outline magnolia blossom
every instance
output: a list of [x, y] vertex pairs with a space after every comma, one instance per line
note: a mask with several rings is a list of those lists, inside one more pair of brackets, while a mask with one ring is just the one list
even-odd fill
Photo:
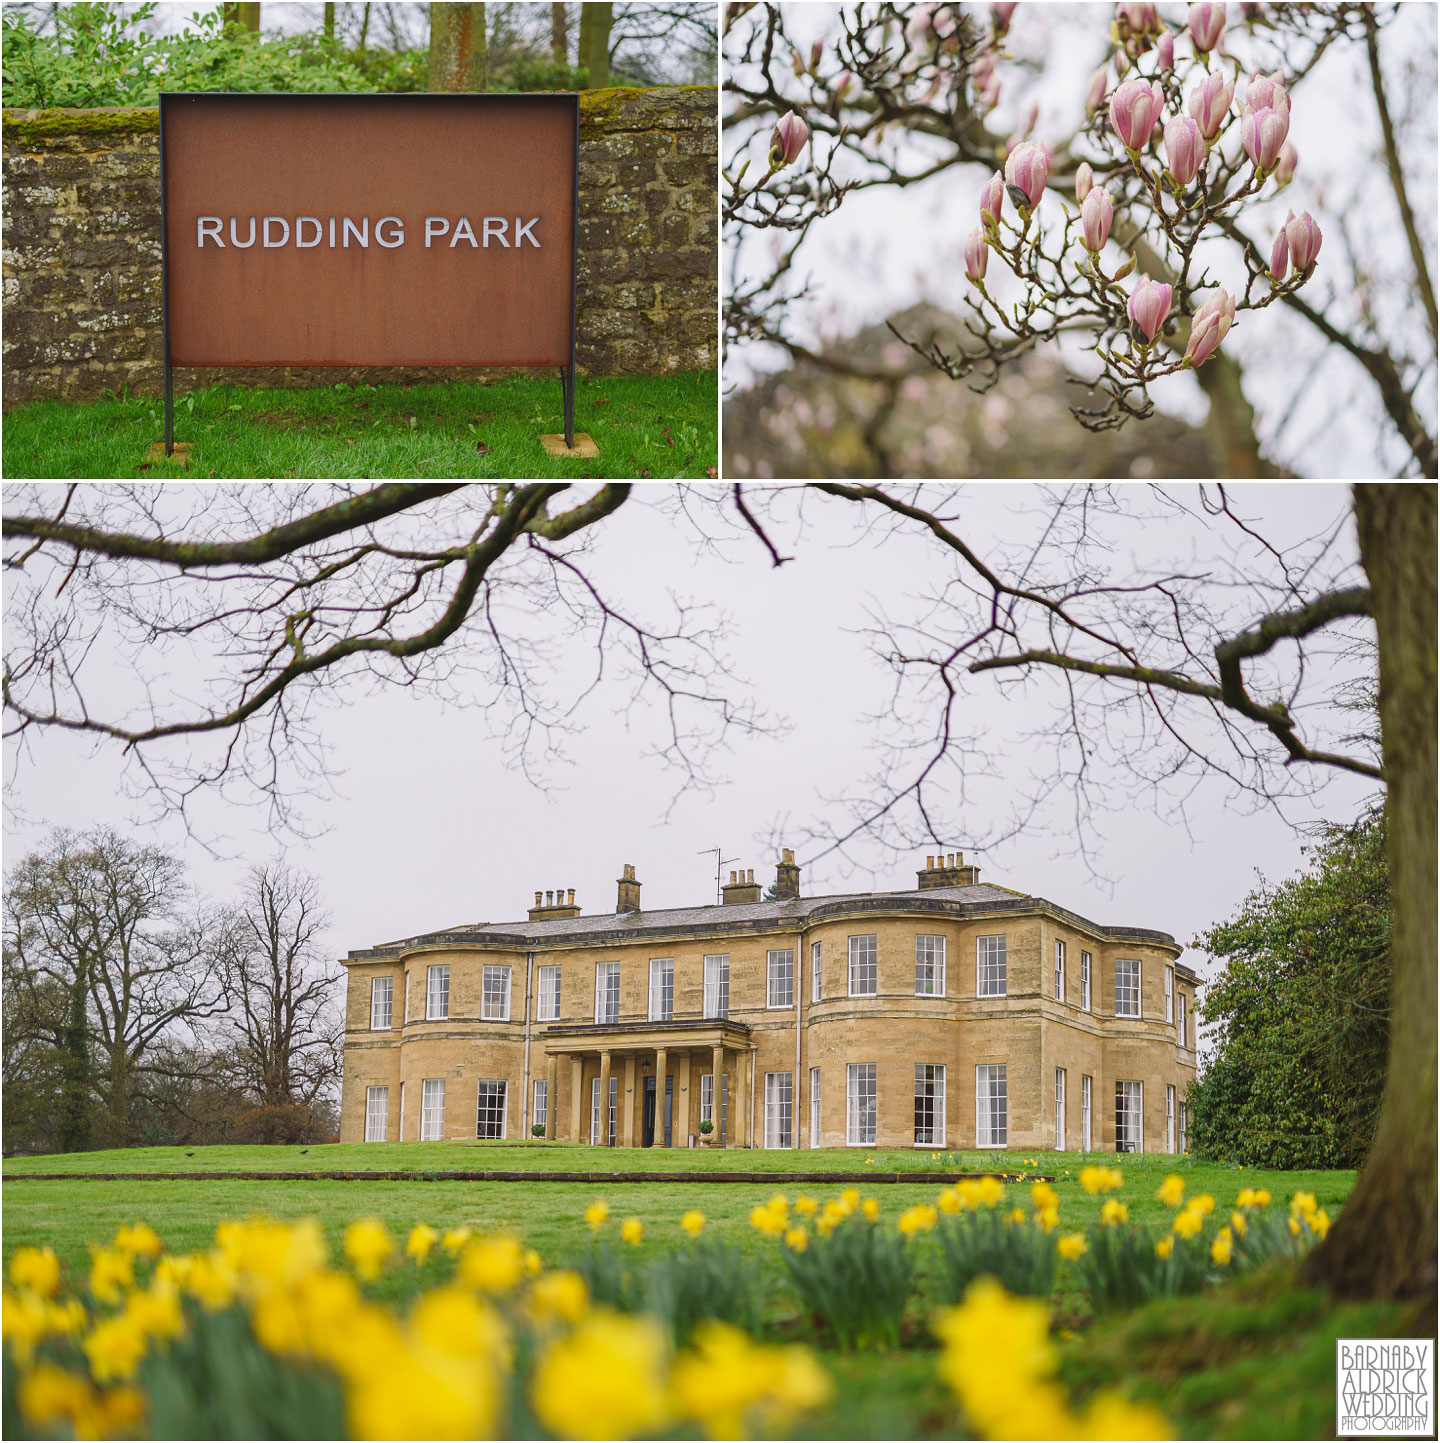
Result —
[[1090, 189], [1081, 207], [1081, 220], [1084, 246], [1094, 254], [1098, 254], [1108, 240], [1113, 220], [1113, 199], [1104, 186]]
[[1047, 183], [1049, 170], [1049, 156], [1044, 146], [1031, 142], [1023, 142], [1012, 151], [1006, 162], [1004, 176], [1011, 198], [1017, 206], [1025, 205], [1032, 209], [1038, 204]]
[[802, 77], [805, 73], [805, 63], [803, 58], [798, 50], [792, 50], [791, 67], [794, 74], [798, 78]]
[[1108, 83], [1107, 65], [1102, 65], [1092, 73], [1088, 83], [1085, 101], [1086, 109], [1091, 112], [1098, 111], [1103, 107]]
[[1167, 29], [1161, 34], [1157, 43], [1157, 56], [1160, 69], [1167, 71], [1174, 69], [1174, 34]]
[[775, 126], [771, 136], [770, 162], [773, 168], [778, 169], [792, 164], [799, 156], [809, 138], [809, 128], [800, 116], [793, 111], [786, 114]]
[[1244, 110], [1248, 112], [1266, 108], [1284, 111], [1288, 116], [1290, 108], [1290, 100], [1281, 72], [1277, 71], [1268, 77], [1259, 72], [1253, 73], [1248, 81], [1244, 98]]
[[1223, 287], [1212, 292], [1194, 315], [1185, 358], [1192, 366], [1199, 367], [1214, 353], [1233, 324], [1237, 304]]
[[1033, 130], [1038, 120], [1039, 109], [1038, 102], [1032, 101], [1028, 106], [1022, 118], [1019, 132], [1022, 136], [1030, 134]]
[[1275, 177], [1278, 185], [1282, 187], [1289, 184], [1292, 179], [1298, 163], [1298, 153], [1294, 145], [1287, 140], [1282, 147], [1277, 161]]
[[816, 39], [812, 44], [810, 56], [810, 68], [812, 71], [817, 69], [823, 56], [824, 50], [824, 43], [822, 39]]
[[[1269, 269], [1275, 282], [1283, 282], [1289, 267], [1289, 248], [1287, 234], [1283, 224], [1272, 246]], [[1293, 211], [1289, 213], [1293, 219]]]
[[1111, 98], [1110, 111], [1111, 123], [1122, 144], [1129, 150], [1137, 150], [1146, 143], [1159, 119], [1164, 100], [1163, 93], [1158, 85], [1136, 78], [1122, 83]]
[[920, 42], [932, 37], [943, 41], [953, 33], [955, 26], [954, 21], [946, 6], [935, 3], [926, 3], [919, 6], [907, 26], [906, 34], [911, 41]]
[[1005, 179], [998, 170], [991, 178], [983, 190], [980, 207], [982, 224], [988, 219], [998, 224], [1002, 212], [1005, 195]]
[[978, 228], [969, 233], [964, 245], [964, 257], [967, 278], [974, 283], [983, 282], [988, 262], [988, 248], [983, 230]]
[[1156, 6], [1152, 3], [1119, 3], [1116, 7], [1116, 15], [1128, 28], [1130, 34], [1146, 34], [1158, 28], [1159, 24]]
[[1007, 31], [1011, 23], [1014, 12], [1017, 6], [1010, 0], [1010, 3], [992, 3], [989, 8], [994, 28], [997, 32], [1002, 34]]
[[1094, 185], [1093, 169], [1088, 162], [1082, 162], [1076, 171], [1075, 185], [1076, 201], [1082, 204]]
[[1187, 109], [1198, 125], [1206, 142], [1214, 140], [1226, 118], [1234, 95], [1234, 82], [1225, 80], [1224, 75], [1217, 70], [1209, 75], [1201, 84], [1191, 91], [1187, 101]]
[[1179, 116], [1166, 123], [1164, 130], [1164, 141], [1169, 171], [1181, 187], [1188, 187], [1195, 178], [1206, 153], [1205, 145], [1199, 125], [1190, 116]]
[[1289, 117], [1287, 112], [1263, 108], [1243, 115], [1241, 134], [1243, 148], [1258, 171], [1265, 172], [1275, 167], [1288, 132]]
[[1172, 287], [1167, 284], [1159, 283], [1148, 277], [1142, 277], [1135, 287], [1129, 299], [1127, 308], [1130, 319], [1135, 329], [1149, 342], [1153, 342], [1169, 313], [1172, 299]]
[[1224, 31], [1226, 22], [1226, 7], [1224, 3], [1212, 3], [1208, 0], [1201, 0], [1201, 3], [1190, 3], [1187, 27], [1196, 52], [1207, 53], [1217, 48]]
[[1314, 265], [1323, 239], [1320, 229], [1308, 212], [1304, 212], [1296, 219], [1291, 211], [1287, 217], [1283, 232], [1288, 243], [1290, 260], [1297, 272], [1304, 274]]
[[854, 75], [846, 68], [838, 74], [832, 84], [832, 88], [837, 98], [843, 99], [854, 83]]

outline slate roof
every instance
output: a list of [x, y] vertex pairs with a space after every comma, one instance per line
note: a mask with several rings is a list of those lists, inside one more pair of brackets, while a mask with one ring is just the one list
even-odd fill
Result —
[[534, 945], [614, 941], [657, 935], [760, 932], [789, 927], [800, 928], [831, 913], [874, 911], [905, 911], [962, 914], [971, 911], [1028, 913], [1044, 908], [1106, 935], [1175, 945], [1169, 933], [1130, 927], [1102, 926], [1039, 898], [987, 883], [893, 892], [835, 894], [782, 901], [649, 910], [532, 921], [478, 922], [420, 935], [350, 952], [351, 961], [381, 958], [419, 947], [459, 944], [522, 948]]

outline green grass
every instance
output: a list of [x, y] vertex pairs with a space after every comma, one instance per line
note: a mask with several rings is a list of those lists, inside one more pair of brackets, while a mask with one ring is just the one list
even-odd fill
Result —
[[590, 433], [601, 451], [598, 460], [550, 458], [536, 437], [564, 430], [559, 379], [510, 376], [476, 382], [254, 390], [227, 385], [176, 394], [175, 440], [193, 444], [188, 469], [150, 460], [149, 447], [163, 437], [163, 412], [159, 399], [133, 396], [82, 403], [39, 401], [16, 408], [4, 417], [4, 473], [5, 478], [246, 477], [704, 478], [718, 463], [717, 377], [713, 371], [656, 376], [581, 378], [577, 387], [576, 430]]

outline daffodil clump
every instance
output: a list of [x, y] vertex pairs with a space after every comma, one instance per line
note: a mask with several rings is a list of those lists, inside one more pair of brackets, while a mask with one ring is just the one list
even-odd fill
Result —
[[1049, 1309], [1042, 1301], [1012, 1297], [992, 1278], [978, 1278], [967, 1288], [962, 1304], [939, 1312], [933, 1327], [943, 1346], [936, 1370], [953, 1392], [975, 1434], [986, 1438], [1161, 1439], [1174, 1436], [1164, 1416], [1151, 1405], [1133, 1402], [1114, 1392], [1100, 1392], [1081, 1414], [1072, 1409], [1063, 1387], [1054, 1378], [1059, 1358], [1049, 1336]]
[[[518, 1239], [415, 1226], [402, 1247], [378, 1219], [358, 1219], [344, 1233], [343, 1262], [333, 1262], [318, 1222], [222, 1221], [212, 1249], [176, 1256], [144, 1223], [122, 1228], [108, 1247], [96, 1248], [81, 1291], [66, 1295], [60, 1264], [50, 1249], [20, 1248], [12, 1258], [2, 1304], [6, 1391], [19, 1423], [14, 1436], [72, 1435], [81, 1439], [213, 1435], [222, 1414], [227, 1436], [472, 1439], [501, 1437], [622, 1438], [702, 1433], [722, 1439], [791, 1432], [794, 1420], [830, 1401], [830, 1379], [808, 1348], [769, 1346], [714, 1318], [695, 1328], [693, 1347], [677, 1349], [664, 1322], [647, 1314], [624, 1315], [595, 1302], [578, 1272], [546, 1268]], [[434, 1282], [401, 1312], [373, 1300], [366, 1287], [401, 1267], [431, 1271]], [[704, 1224], [688, 1214], [682, 1229], [692, 1240]]]
[[1047, 1299], [1052, 1291], [1058, 1251], [1053, 1234], [1059, 1223], [1059, 1196], [1050, 1184], [1039, 1180], [1029, 1187], [1030, 1213], [1020, 1206], [1006, 1207], [1007, 1189], [998, 1178], [989, 1176], [974, 1180], [961, 1180], [940, 1194], [939, 1209], [944, 1218], [936, 1233], [942, 1267], [937, 1283], [937, 1294], [946, 1302], [959, 1302], [976, 1278], [993, 1277], [1011, 1294]]
[[823, 1321], [841, 1349], [896, 1347], [914, 1268], [913, 1237], [933, 1226], [939, 1209], [907, 1210], [894, 1230], [884, 1225], [879, 1202], [849, 1187], [823, 1204], [809, 1198], [796, 1199], [793, 1215], [787, 1196], [777, 1193], [750, 1214], [751, 1225], [764, 1235], [778, 1240], [788, 1274], [806, 1310]]

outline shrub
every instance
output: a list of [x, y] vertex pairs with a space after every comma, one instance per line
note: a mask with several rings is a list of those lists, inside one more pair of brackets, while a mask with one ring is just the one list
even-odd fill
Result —
[[1036, 1223], [1008, 1220], [992, 1209], [945, 1220], [935, 1231], [942, 1264], [936, 1292], [942, 1302], [960, 1303], [973, 1279], [983, 1276], [995, 1277], [1011, 1295], [1048, 1298], [1053, 1286], [1057, 1258], [1055, 1238]]
[[760, 1305], [764, 1290], [757, 1262], [733, 1245], [708, 1239], [679, 1249], [654, 1260], [641, 1280], [640, 1292], [645, 1310], [664, 1321], [677, 1345], [690, 1341], [698, 1325], [707, 1320], [720, 1320], [755, 1336], [760, 1332]]

